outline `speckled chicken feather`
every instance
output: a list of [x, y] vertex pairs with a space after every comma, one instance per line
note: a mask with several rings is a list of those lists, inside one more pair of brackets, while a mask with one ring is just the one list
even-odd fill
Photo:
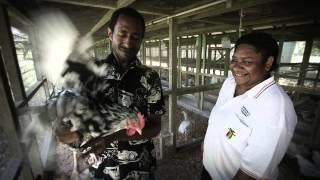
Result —
[[[63, 85], [65, 90], [60, 93], [56, 103], [58, 120], [61, 120], [60, 124], [69, 127], [73, 131], [79, 131], [86, 135], [84, 141], [82, 144], [95, 137], [104, 136], [111, 134], [122, 129], [128, 129], [130, 124], [129, 121], [143, 128], [145, 122], [140, 122], [143, 118], [137, 109], [126, 107], [112, 102], [107, 99], [103, 98], [104, 94], [109, 86], [108, 81], [104, 77], [97, 74], [85, 64], [77, 62], [67, 61], [68, 67], [62, 74]], [[96, 64], [90, 64], [91, 67], [96, 65], [95, 69], [107, 68]]]

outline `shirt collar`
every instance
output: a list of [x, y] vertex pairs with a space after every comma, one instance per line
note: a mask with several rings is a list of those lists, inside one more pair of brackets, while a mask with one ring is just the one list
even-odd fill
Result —
[[[275, 84], [274, 76], [272, 76], [258, 84], [250, 89], [244, 93], [246, 95], [250, 97], [258, 98], [264, 91], [274, 84]], [[232, 77], [232, 80], [234, 84], [234, 88], [236, 88], [236, 83], [234, 79], [234, 77]]]
[[257, 98], [267, 89], [274, 84], [275, 84], [274, 76], [272, 76], [258, 84], [249, 90], [244, 94], [246, 94], [251, 97]]
[[[114, 57], [113, 53], [109, 53], [111, 54], [106, 58], [106, 62], [115, 66], [117, 68], [115, 69], [120, 69], [119, 65], [116, 60], [115, 55]], [[134, 58], [128, 65], [129, 69], [133, 67], [140, 66], [141, 64], [141, 62], [137, 59], [139, 58], [135, 57]]]

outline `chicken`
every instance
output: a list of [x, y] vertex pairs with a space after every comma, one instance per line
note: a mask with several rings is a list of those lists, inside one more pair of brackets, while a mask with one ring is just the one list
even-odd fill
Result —
[[183, 119], [180, 124], [178, 130], [180, 133], [185, 134], [186, 134], [188, 130], [191, 123], [191, 121], [188, 117], [187, 113], [184, 111], [180, 112], [183, 114]]
[[57, 113], [57, 120], [55, 123], [55, 128], [61, 125], [69, 127], [71, 131], [77, 131], [87, 135], [83, 144], [93, 138], [108, 135], [126, 128], [128, 136], [132, 136], [137, 132], [141, 134], [144, 124], [144, 118], [137, 108], [131, 107], [126, 107], [114, 102], [110, 101], [104, 97], [105, 91], [107, 91], [110, 84], [104, 77], [106, 76], [108, 69], [107, 65], [94, 60], [88, 53], [88, 48], [93, 45], [89, 35], [80, 38], [79, 33], [68, 18], [59, 11], [46, 11], [46, 13], [37, 15], [35, 21], [37, 23], [41, 37], [40, 56], [42, 57], [41, 62], [43, 72], [45, 72], [49, 82], [51, 82], [56, 86], [60, 86], [61, 90], [53, 101], [55, 101], [54, 105]]
[[112, 103], [100, 104], [92, 99], [90, 101], [88, 96], [77, 95], [73, 92], [69, 91], [64, 91], [60, 93], [56, 104], [57, 114], [57, 119], [61, 121], [57, 125], [63, 124], [65, 126], [70, 127], [70, 131], [79, 131], [85, 133], [93, 138], [101, 136], [105, 136], [113, 133], [122, 129], [127, 129], [127, 135], [130, 136], [134, 135], [137, 131], [140, 135], [144, 126], [144, 118], [142, 114], [136, 110], [122, 106], [116, 103]]
[[187, 140], [188, 136], [189, 132], [190, 134], [190, 129], [191, 121], [188, 117], [187, 113], [184, 111], [180, 112], [183, 114], [183, 119], [180, 124], [178, 128], [178, 131], [182, 134], [183, 134], [185, 142]]

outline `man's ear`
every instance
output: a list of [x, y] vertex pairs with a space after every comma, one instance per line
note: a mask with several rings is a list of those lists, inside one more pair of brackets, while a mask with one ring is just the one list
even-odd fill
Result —
[[265, 69], [266, 71], [270, 71], [270, 70], [272, 66], [274, 61], [274, 58], [275, 57], [272, 56], [268, 57], [268, 58], [265, 64]]
[[112, 36], [113, 32], [112, 31], [108, 26], [107, 30], [107, 34], [110, 41], [112, 41]]

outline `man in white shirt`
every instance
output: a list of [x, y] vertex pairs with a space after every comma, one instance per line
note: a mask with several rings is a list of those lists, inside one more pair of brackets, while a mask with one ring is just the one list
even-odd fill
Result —
[[232, 179], [276, 179], [278, 173], [277, 167], [283, 157], [292, 138], [297, 121], [296, 113], [290, 99], [282, 89], [282, 88], [275, 83], [274, 78], [271, 73], [277, 66], [278, 46], [276, 41], [270, 35], [263, 33], [250, 33], [239, 38], [235, 45], [235, 51], [230, 64], [230, 69], [233, 75], [225, 81], [220, 91], [217, 102], [210, 115], [208, 126], [204, 142], [203, 162], [204, 170], [201, 179], [227, 180]]

